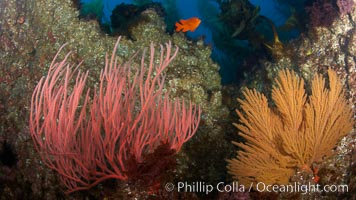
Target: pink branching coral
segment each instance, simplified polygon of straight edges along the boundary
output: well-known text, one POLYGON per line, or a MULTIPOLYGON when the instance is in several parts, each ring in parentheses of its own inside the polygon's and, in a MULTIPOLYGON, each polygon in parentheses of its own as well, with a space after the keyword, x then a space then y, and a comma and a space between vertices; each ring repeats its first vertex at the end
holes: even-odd
POLYGON ((337 0, 337 2, 336 2, 342 16, 348 14, 346 13, 351 13, 354 5, 354 1, 352 0, 337 0))
MULTIPOLYGON (((196 131, 200 120, 200 108, 190 103, 188 105, 178 100, 172 101, 169 97, 169 92, 163 93, 163 87, 165 80, 164 70, 177 55, 178 47, 171 56, 171 43, 166 44, 166 48, 161 47, 160 59, 158 65, 155 60, 155 49, 151 44, 149 61, 147 64, 143 54, 139 68, 134 71, 131 61, 120 65, 115 55, 120 40, 118 40, 112 53, 111 57, 106 56, 105 68, 101 72, 99 89, 94 91, 94 96, 91 100, 89 90, 84 90, 88 73, 77 72, 79 65, 75 67, 67 63, 68 54, 61 62, 56 63, 58 52, 51 65, 47 76, 40 80, 32 96, 29 125, 31 134, 36 147, 46 165, 60 174, 61 181, 68 189, 68 193, 92 187, 105 180, 110 179, 128 180, 133 173, 138 178, 137 172, 132 172, 132 163, 141 164, 156 155, 165 155, 161 151, 165 149, 170 154, 178 152, 184 143, 192 137, 196 131), (73 78, 76 74, 74 86, 70 87, 73 78), (160 153, 155 152, 158 147, 160 153)), ((153 169, 155 162, 151 162, 151 166, 146 169, 153 169)))

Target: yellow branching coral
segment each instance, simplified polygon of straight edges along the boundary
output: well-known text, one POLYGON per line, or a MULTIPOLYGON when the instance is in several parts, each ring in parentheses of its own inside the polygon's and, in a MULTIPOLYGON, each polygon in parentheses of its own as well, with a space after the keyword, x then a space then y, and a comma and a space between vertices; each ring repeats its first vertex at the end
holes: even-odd
POLYGON ((345 100, 341 82, 334 71, 330 69, 328 70, 329 82, 327 89, 325 85, 325 79, 320 75, 316 75, 312 81, 311 94, 308 98, 304 89, 304 81, 293 72, 286 70, 280 71, 276 83, 272 90, 272 96, 275 106, 274 108, 270 108, 266 97, 255 90, 244 89, 243 93, 245 100, 237 99, 241 105, 241 111, 236 110, 240 119, 239 124, 233 124, 240 130, 239 134, 247 141, 243 143, 232 142, 244 150, 239 152, 237 158, 228 161, 228 169, 230 174, 242 184, 248 186, 252 183, 262 182, 266 184, 285 184, 289 182, 289 178, 294 174, 296 169, 305 166, 310 166, 314 162, 320 162, 324 158, 332 155, 332 150, 340 139, 352 130, 353 125, 352 110, 345 100))

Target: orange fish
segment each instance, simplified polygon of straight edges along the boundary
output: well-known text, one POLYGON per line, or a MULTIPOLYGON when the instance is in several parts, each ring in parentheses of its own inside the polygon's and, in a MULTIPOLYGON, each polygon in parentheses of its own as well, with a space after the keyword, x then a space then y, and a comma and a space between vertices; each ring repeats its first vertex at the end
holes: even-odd
POLYGON ((176 29, 174 29, 178 32, 180 31, 185 32, 190 31, 194 32, 197 27, 198 27, 201 22, 201 20, 200 19, 196 17, 194 17, 184 20, 183 19, 178 22, 175 23, 176 29))

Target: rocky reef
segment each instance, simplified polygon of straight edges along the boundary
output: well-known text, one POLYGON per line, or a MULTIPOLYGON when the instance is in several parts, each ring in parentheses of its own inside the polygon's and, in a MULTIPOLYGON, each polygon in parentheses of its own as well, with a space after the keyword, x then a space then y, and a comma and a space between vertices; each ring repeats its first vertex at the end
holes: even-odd
MULTIPOLYGON (((90 19, 79 19, 78 1, 66 0, 0 0, 0 8, 0 171, 0 199, 97 199, 107 199, 111 198, 124 199, 145 199, 149 198, 198 199, 201 195, 205 198, 219 198, 224 199, 245 198, 300 198, 300 194, 286 195, 258 193, 225 193, 205 195, 204 194, 165 192, 163 180, 161 190, 154 194, 132 187, 127 183, 113 180, 105 182, 91 189, 66 196, 55 172, 48 169, 42 162, 33 145, 28 128, 29 106, 32 92, 39 79, 46 74, 56 52, 63 44, 68 43, 60 57, 71 50, 70 61, 75 64, 84 61, 80 69, 84 71, 89 70, 89 86, 95 86, 105 62, 105 53, 111 51, 118 37, 103 33, 97 21, 90 19)), ((280 70, 287 68, 292 69, 307 82, 317 73, 326 74, 328 66, 334 69, 341 78, 346 90, 346 97, 355 112, 356 92, 356 8, 348 13, 338 16, 329 27, 311 27, 298 38, 282 45, 278 53, 278 59, 270 60, 255 58, 256 65, 250 66, 252 70, 244 75, 244 81, 238 86, 221 86, 221 79, 219 73, 219 66, 210 59, 211 47, 204 45, 203 40, 194 41, 188 40, 183 33, 167 34, 163 17, 153 9, 148 9, 139 14, 141 19, 128 28, 130 37, 123 37, 118 48, 118 56, 120 63, 129 60, 138 51, 138 55, 153 42, 159 50, 159 45, 171 41, 173 45, 179 48, 178 55, 166 71, 166 90, 170 90, 172 98, 184 98, 201 106, 202 112, 200 125, 197 133, 183 148, 182 152, 177 157, 177 168, 164 178, 166 182, 189 181, 199 181, 209 184, 215 184, 221 181, 227 183, 231 181, 226 169, 226 159, 232 157, 236 150, 230 142, 240 140, 232 123, 238 121, 237 116, 233 114, 238 105, 235 98, 240 96, 240 86, 258 89, 268 95, 274 79, 280 70)), ((301 198, 336 199, 350 197, 350 191, 356 191, 355 150, 356 133, 355 129, 338 144, 331 158, 317 164, 321 184, 348 184, 349 193, 325 193, 305 195, 301 198)), ((301 170, 291 179, 304 181, 309 179, 309 174, 301 170)), ((140 61, 138 56, 132 60, 137 65, 140 61)))
MULTIPOLYGON (((89 70, 89 84, 95 85, 105 61, 105 53, 111 51, 117 38, 106 34, 102 32, 97 21, 93 20, 81 20, 76 5, 70 0, 59 1, 29 0, 5 0, 0 2, 1 7, 0 16, 1 26, 0 31, 1 51, 0 88, 0 142, 11 146, 17 157, 17 163, 8 167, 2 162, 0 168, 1 190, 3 195, 0 199, 10 199, 27 197, 37 199, 48 199, 65 198, 62 188, 55 173, 44 166, 34 148, 28 132, 28 123, 29 105, 32 92, 37 82, 48 70, 49 65, 58 49, 66 42, 64 53, 71 51, 70 61, 75 64, 84 60, 80 70, 89 70)), ((152 8, 141 13, 143 20, 130 27, 131 38, 122 38, 118 51, 119 62, 129 60, 137 51, 140 55, 143 49, 149 47, 150 43, 154 43, 159 50, 159 45, 169 41, 180 49, 178 55, 166 72, 166 89, 171 90, 171 96, 186 99, 200 105, 202 110, 201 124, 197 134, 179 156, 177 169, 171 177, 172 181, 188 177, 209 182, 217 181, 223 179, 226 173, 224 159, 232 152, 230 142, 225 139, 224 132, 228 113, 227 109, 222 103, 222 95, 220 82, 219 67, 210 58, 211 48, 204 45, 201 40, 195 42, 187 40, 182 32, 169 35, 166 31, 163 19, 152 8), (218 153, 214 150, 219 147, 218 153), (209 155, 209 160, 204 157, 209 155)), ((115 188, 104 194, 99 192, 104 186, 100 185, 89 192, 82 192, 73 194, 77 197, 93 196, 99 198, 119 196, 130 197, 142 197, 149 194, 133 194, 124 183, 118 183, 120 189, 115 188)), ((139 59, 133 61, 139 63, 139 59)))
MULTIPOLYGON (((328 67, 335 70, 343 83, 345 91, 345 96, 349 104, 352 108, 356 117, 356 54, 355 49, 356 45, 356 9, 350 9, 350 12, 345 14, 337 13, 338 14, 328 26, 314 26, 310 24, 307 31, 302 33, 301 36, 287 43, 283 44, 283 53, 278 58, 274 58, 273 61, 264 59, 259 60, 257 65, 250 66, 253 72, 245 74, 245 81, 240 85, 250 88, 255 88, 267 95, 271 95, 271 86, 275 84, 273 80, 281 69, 291 69, 298 73, 298 75, 304 78, 308 84, 317 73, 321 73, 326 77, 328 67)), ((350 191, 355 191, 355 170, 356 161, 355 157, 356 139, 356 127, 352 131, 340 141, 338 145, 334 150, 334 154, 331 158, 324 160, 320 163, 315 163, 318 169, 319 185, 348 185, 348 192, 325 193, 312 193, 300 196, 300 194, 282 194, 278 197, 274 196, 273 198, 320 199, 345 199, 352 198, 350 191)), ((240 87, 236 88, 233 86, 224 86, 224 93, 228 96, 223 98, 230 100, 228 104, 229 108, 238 107, 239 103, 235 101, 236 97, 242 98, 240 87)), ((310 181, 310 175, 299 169, 291 181, 301 183, 310 181)), ((250 197, 262 198, 263 194, 251 194, 250 197)), ((310 93, 310 86, 305 89, 310 93)))

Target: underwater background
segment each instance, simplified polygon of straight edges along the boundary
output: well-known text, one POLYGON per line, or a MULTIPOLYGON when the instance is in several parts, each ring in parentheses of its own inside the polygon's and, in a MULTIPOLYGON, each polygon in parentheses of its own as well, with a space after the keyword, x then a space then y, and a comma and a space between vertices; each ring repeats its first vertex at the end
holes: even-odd
POLYGON ((298 0, 294 1, 274 0, 165 0, 157 1, 143 0, 121 1, 99 0, 0 0, 0 199, 356 199, 355 121, 356 89, 356 12, 354 0, 298 0), (260 185, 278 185, 281 190, 269 191, 260 185), (178 22, 191 30, 186 32, 176 29, 178 22), (193 17, 200 19, 201 24, 190 24, 193 17), (291 185, 294 191, 285 191, 284 185, 291 185), (313 188, 317 185, 325 190, 316 192, 313 188), (327 192, 325 186, 334 186, 327 192), (118 38, 117 49, 112 53, 118 38), (56 58, 56 53, 66 43, 56 58))
MULTIPOLYGON (((84 17, 91 17, 96 18, 104 25, 112 26, 108 32, 113 32, 118 35, 120 30, 115 30, 116 24, 120 22, 120 17, 123 21, 127 17, 133 17, 133 13, 131 16, 120 16, 120 8, 129 10, 128 3, 138 8, 148 6, 150 2, 160 3, 165 12, 163 16, 167 27, 167 31, 171 33, 174 31, 174 24, 181 19, 186 19, 194 16, 200 18, 202 22, 198 29, 193 32, 189 31, 186 35, 191 39, 195 40, 202 38, 205 44, 212 46, 212 59, 220 65, 220 74, 224 85, 238 82, 241 77, 240 72, 244 70, 235 66, 241 66, 242 60, 250 54, 258 52, 259 46, 251 46, 251 43, 273 42, 273 32, 269 20, 271 20, 275 26, 280 27, 279 36, 282 41, 287 41, 297 37, 302 27, 296 24, 296 16, 298 13, 300 20, 305 13, 303 7, 299 8, 295 5, 290 5, 286 2, 268 1, 240 1, 236 2, 236 13, 230 14, 228 10, 233 10, 225 1, 212 1, 196 0, 188 3, 184 1, 82 1, 81 15, 84 17), (240 22, 247 22, 247 27, 242 30, 241 36, 234 36, 234 40, 231 42, 231 36, 235 30, 240 28, 240 22), (232 56, 228 51, 235 51, 238 50, 242 53, 237 53, 232 56), (111 20, 112 11, 119 14, 113 15, 116 19, 111 20), (223 12, 228 13, 222 18, 223 12), (260 42, 261 37, 266 37, 260 42), (228 41, 232 43, 227 46, 228 41), (300 9, 299 13, 295 10, 300 9), (113 11, 116 7, 117 11, 113 11), (265 16, 268 20, 264 20, 265 16), (225 2, 226 5, 222 6, 225 2)), ((126 30, 123 26, 119 28, 126 30)))

